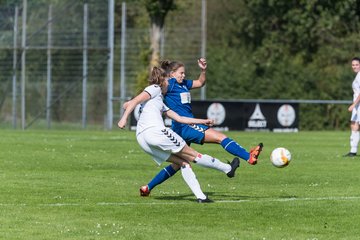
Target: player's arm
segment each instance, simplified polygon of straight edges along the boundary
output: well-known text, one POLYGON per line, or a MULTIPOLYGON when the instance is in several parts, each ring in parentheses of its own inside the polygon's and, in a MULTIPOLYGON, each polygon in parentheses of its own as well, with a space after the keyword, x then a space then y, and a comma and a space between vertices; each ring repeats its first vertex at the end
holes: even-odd
POLYGON ((351 112, 360 101, 360 94, 350 106, 348 109, 349 112, 351 112))
POLYGON ((201 71, 201 72, 198 79, 194 80, 193 81, 192 89, 193 88, 200 88, 204 86, 206 82, 206 71, 207 65, 206 60, 205 58, 202 58, 198 59, 198 66, 200 67, 201 71))
POLYGON ((214 120, 210 119, 203 119, 191 118, 178 115, 178 114, 170 109, 169 110, 165 112, 165 115, 170 118, 178 122, 186 124, 202 124, 206 125, 211 126, 214 124, 214 120))
POLYGON ((131 100, 124 103, 123 106, 123 107, 125 110, 122 117, 121 118, 118 123, 118 127, 123 129, 126 125, 128 117, 138 104, 139 104, 149 99, 150 99, 150 95, 148 92, 144 91, 131 100))

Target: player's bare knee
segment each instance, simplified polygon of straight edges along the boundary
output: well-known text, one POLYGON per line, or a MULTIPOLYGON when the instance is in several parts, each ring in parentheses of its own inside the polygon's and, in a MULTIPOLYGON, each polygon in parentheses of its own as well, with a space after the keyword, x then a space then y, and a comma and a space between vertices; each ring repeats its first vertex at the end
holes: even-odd
POLYGON ((216 143, 220 144, 227 136, 224 134, 218 131, 212 129, 205 132, 205 137, 204 142, 216 143))
POLYGON ((172 163, 171 165, 174 170, 177 171, 182 167, 182 163, 180 166, 180 164, 172 163))

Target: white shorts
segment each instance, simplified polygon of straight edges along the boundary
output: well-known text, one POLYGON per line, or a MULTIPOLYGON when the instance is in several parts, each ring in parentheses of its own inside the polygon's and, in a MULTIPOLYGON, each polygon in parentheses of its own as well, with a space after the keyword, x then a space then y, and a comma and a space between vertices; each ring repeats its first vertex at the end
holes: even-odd
POLYGON ((358 105, 352 110, 351 121, 351 122, 355 122, 360 123, 360 112, 359 105, 358 105))
POLYGON ((169 159, 170 155, 173 153, 177 153, 181 151, 187 143, 183 139, 170 128, 161 128, 153 127, 145 130, 137 135, 137 140, 139 144, 144 151, 152 156, 155 162, 159 165, 169 159))

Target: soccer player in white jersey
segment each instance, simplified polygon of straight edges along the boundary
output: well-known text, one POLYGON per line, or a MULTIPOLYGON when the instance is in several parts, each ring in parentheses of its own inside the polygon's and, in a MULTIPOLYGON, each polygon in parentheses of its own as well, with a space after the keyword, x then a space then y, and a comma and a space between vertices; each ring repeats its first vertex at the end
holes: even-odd
POLYGON ((234 177, 235 172, 239 165, 239 158, 234 158, 230 164, 223 163, 219 160, 208 155, 199 153, 187 145, 185 141, 177 134, 169 128, 166 128, 162 117, 162 113, 176 121, 188 124, 199 124, 212 125, 214 120, 206 119, 200 119, 184 117, 180 116, 166 106, 163 102, 163 95, 166 91, 168 82, 165 79, 166 75, 163 69, 154 67, 151 74, 150 85, 144 89, 144 91, 131 100, 123 104, 125 111, 118 123, 118 127, 123 129, 126 125, 128 117, 138 104, 141 104, 139 119, 137 123, 136 136, 138 143, 145 152, 152 156, 156 163, 160 164, 166 161, 181 167, 182 176, 196 197, 199 203, 203 203, 212 202, 202 191, 199 183, 191 167, 190 162, 194 162, 201 166, 215 169, 224 172, 229 178, 234 177))
POLYGON ((352 113, 351 116, 351 120, 350 128, 351 126, 350 145, 350 152, 344 156, 349 157, 353 157, 357 155, 357 152, 359 140, 359 136, 360 108, 359 109, 360 98, 360 58, 356 57, 354 58, 353 58, 351 63, 352 65, 352 70, 356 73, 356 77, 352 83, 353 95, 353 103, 349 106, 348 111, 352 113))

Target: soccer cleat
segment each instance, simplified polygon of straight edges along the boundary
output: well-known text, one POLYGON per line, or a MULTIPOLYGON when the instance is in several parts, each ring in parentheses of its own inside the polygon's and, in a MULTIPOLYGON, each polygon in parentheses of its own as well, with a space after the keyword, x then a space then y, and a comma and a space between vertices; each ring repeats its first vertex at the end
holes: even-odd
POLYGON ((214 201, 208 198, 204 199, 197 199, 197 202, 200 203, 213 203, 214 201))
POLYGON ((233 178, 235 176, 235 172, 238 167, 239 167, 240 163, 240 162, 239 158, 235 157, 231 163, 229 163, 231 167, 231 169, 227 174, 227 175, 229 178, 233 178))
POLYGON ((350 152, 346 154, 345 153, 344 157, 356 157, 357 155, 357 153, 354 153, 350 152))
POLYGON ((147 185, 143 186, 141 186, 140 189, 140 196, 141 196, 145 197, 150 195, 150 191, 147 185))
POLYGON ((261 152, 263 147, 263 143, 259 143, 256 147, 251 149, 250 152, 250 157, 248 161, 249 164, 253 165, 257 164, 257 161, 259 156, 261 152))

